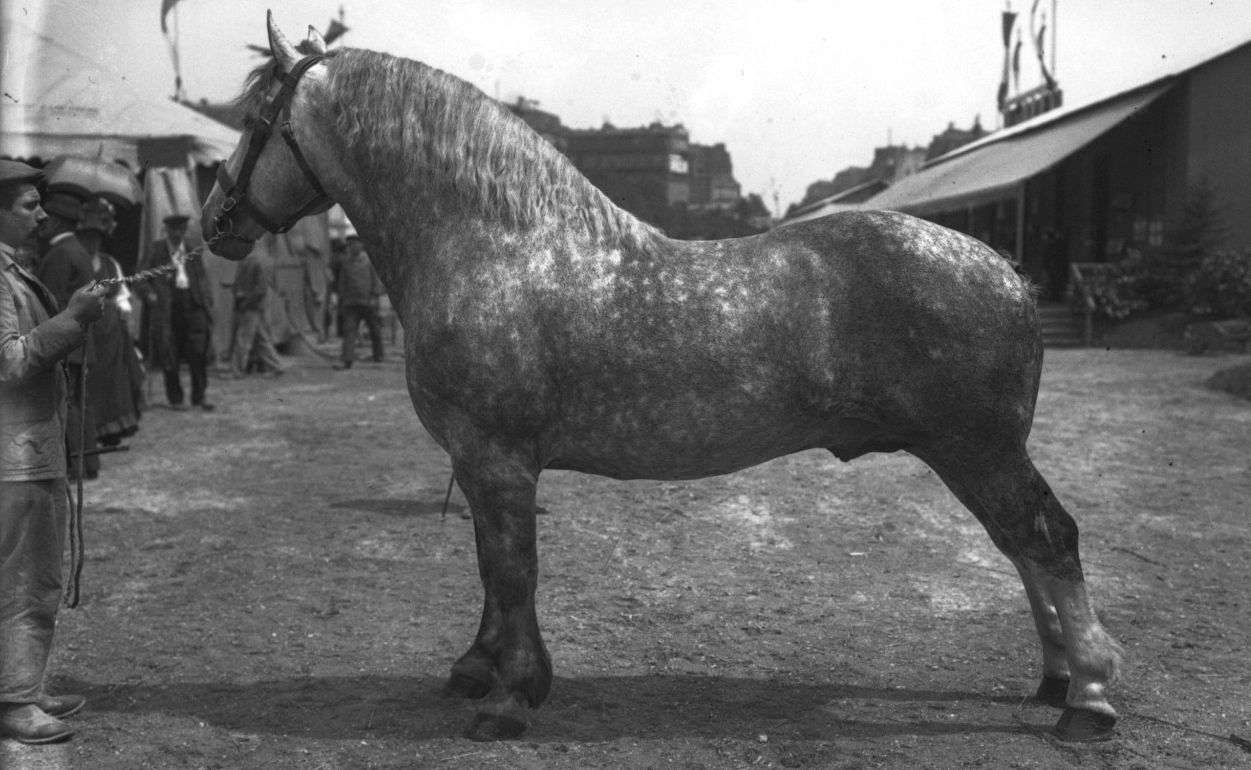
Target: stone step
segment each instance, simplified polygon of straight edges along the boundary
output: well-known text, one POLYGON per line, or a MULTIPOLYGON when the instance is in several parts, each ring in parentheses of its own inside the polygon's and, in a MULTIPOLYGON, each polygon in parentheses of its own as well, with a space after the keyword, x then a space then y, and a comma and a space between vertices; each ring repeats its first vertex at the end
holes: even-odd
POLYGON ((1039 305, 1038 310, 1044 345, 1046 347, 1081 347, 1084 343, 1084 321, 1081 316, 1074 314, 1066 303, 1048 303, 1039 305))

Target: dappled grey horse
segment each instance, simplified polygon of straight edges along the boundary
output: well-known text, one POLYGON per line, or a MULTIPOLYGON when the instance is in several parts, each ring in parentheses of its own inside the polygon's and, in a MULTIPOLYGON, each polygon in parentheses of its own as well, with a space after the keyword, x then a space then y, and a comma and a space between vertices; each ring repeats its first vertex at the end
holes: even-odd
POLYGON ((407 385, 419 420, 447 453, 472 511, 485 602, 476 639, 453 666, 446 693, 480 700, 468 735, 481 740, 516 736, 548 694, 553 670, 537 623, 536 483, 544 468, 570 469, 618 478, 689 479, 730 472, 801 450, 824 448, 845 461, 872 452, 908 451, 930 466, 981 523, 1021 576, 1041 641, 1044 672, 1036 697, 1064 709, 1055 731, 1066 740, 1095 740, 1111 735, 1116 716, 1104 693, 1119 667, 1120 649, 1100 624, 1086 591, 1078 550, 1078 530, 1026 454, 1044 352, 1031 289, 998 254, 971 237, 895 212, 848 213, 775 229, 766 235, 715 242, 672 241, 613 205, 549 144, 477 88, 424 64, 364 50, 329 51, 313 29, 297 51, 269 19, 273 62, 255 71, 240 98, 252 118, 204 207, 204 237, 215 253, 240 260, 264 230, 282 231, 300 217, 339 202, 359 231, 405 327, 407 385))

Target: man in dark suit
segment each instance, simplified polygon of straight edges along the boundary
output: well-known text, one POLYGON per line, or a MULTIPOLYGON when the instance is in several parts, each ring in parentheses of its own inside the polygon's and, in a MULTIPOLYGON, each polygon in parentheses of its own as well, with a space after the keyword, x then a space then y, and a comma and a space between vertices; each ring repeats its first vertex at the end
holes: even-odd
POLYGON ((150 357, 162 365, 167 399, 173 409, 186 409, 180 377, 181 361, 186 360, 190 368, 191 406, 208 412, 215 407, 206 400, 208 358, 211 338, 213 304, 210 283, 201 260, 190 255, 185 239, 189 217, 180 213, 164 217, 166 237, 154 243, 139 266, 141 271, 174 266, 171 270, 148 280, 145 295, 147 301, 150 357))
MULTIPOLYGON (((82 216, 82 202, 68 193, 50 193, 43 206, 48 218, 39 226, 38 235, 48 247, 38 266, 37 277, 52 293, 60 307, 67 307, 70 296, 81 287, 94 281, 94 273, 91 257, 75 233, 82 216)), ((83 400, 84 369, 89 370, 95 365, 94 346, 89 343, 71 352, 66 359, 70 387, 67 423, 67 445, 70 461, 68 472, 70 480, 76 480, 79 472, 76 464, 80 448, 85 454, 83 461, 85 478, 94 480, 98 475, 100 461, 97 454, 96 423, 90 399, 83 400)))

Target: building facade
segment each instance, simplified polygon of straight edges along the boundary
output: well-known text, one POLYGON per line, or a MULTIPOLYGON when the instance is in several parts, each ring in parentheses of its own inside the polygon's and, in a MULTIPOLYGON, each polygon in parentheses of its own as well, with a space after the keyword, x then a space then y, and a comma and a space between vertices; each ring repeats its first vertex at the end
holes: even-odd
POLYGON ((597 129, 572 129, 564 126, 558 116, 538 109, 538 103, 523 97, 505 106, 569 158, 576 168, 617 205, 648 223, 664 228, 676 237, 695 237, 709 228, 697 223, 709 215, 723 216, 735 211, 743 202, 741 186, 734 177, 731 155, 724 144, 702 145, 691 143, 686 128, 680 124, 669 126, 656 122, 644 127, 620 128, 607 123, 597 129))
POLYGON ((642 128, 618 128, 608 123, 599 129, 566 131, 567 154, 576 167, 617 205, 650 223, 659 224, 666 219, 669 209, 690 204, 691 195, 689 150, 690 146, 688 133, 682 125, 666 126, 657 122, 642 128))
POLYGON ((1202 185, 1214 191, 1231 248, 1251 246, 1251 126, 1251 45, 1251 41, 1192 67, 1086 106, 1050 111, 928 162, 920 171, 868 200, 863 206, 912 213, 965 232, 1013 254, 1050 299, 1059 299, 1067 285, 1070 265, 1076 262, 1108 262, 1163 246, 1191 194, 1202 185))
POLYGON ((711 146, 695 144, 690 145, 689 154, 690 188, 689 207, 696 209, 731 209, 739 203, 742 197, 741 186, 734 178, 731 156, 722 142, 711 146))

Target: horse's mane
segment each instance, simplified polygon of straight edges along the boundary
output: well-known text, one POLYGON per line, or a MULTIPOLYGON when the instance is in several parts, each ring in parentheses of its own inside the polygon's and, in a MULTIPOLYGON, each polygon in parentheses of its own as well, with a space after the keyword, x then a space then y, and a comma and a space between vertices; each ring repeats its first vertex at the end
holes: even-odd
MULTIPOLYGON (((627 246, 646 248, 659 232, 618 207, 578 171, 568 159, 511 112, 471 84, 422 63, 362 49, 335 49, 327 54, 328 75, 327 90, 335 101, 330 107, 340 141, 361 168, 370 169, 369 186, 402 195, 402 191, 434 187, 482 215, 524 227, 557 218, 582 227, 589 235, 627 246)), ((258 111, 272 85, 277 68, 263 65, 253 72, 237 103, 251 115, 258 111)))

